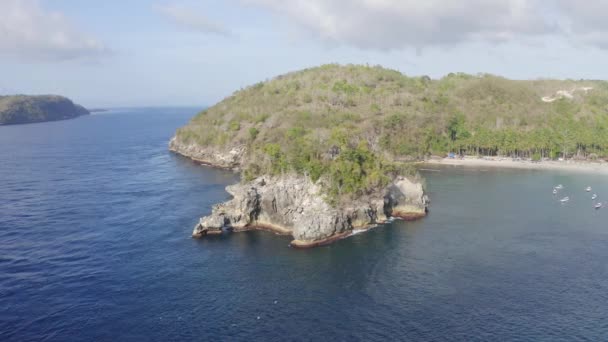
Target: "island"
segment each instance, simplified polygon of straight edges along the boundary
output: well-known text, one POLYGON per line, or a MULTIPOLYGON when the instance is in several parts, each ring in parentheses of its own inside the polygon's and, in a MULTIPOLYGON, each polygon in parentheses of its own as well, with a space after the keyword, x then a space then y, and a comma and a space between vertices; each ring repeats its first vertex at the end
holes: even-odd
POLYGON ((418 162, 446 157, 457 159, 466 156, 513 158, 535 161, 565 159, 603 160, 608 154, 608 83, 603 81, 573 80, 510 80, 496 75, 453 73, 439 79, 422 76, 411 77, 381 66, 329 64, 286 74, 242 89, 195 116, 187 125, 179 129, 169 143, 170 150, 203 164, 235 170, 241 172, 241 182, 227 188, 233 199, 214 206, 211 214, 200 219, 193 231, 195 238, 218 234, 225 230, 240 231, 260 229, 293 236, 292 247, 309 247, 321 245, 352 235, 396 218, 417 219, 426 216, 429 203, 423 180, 415 169, 418 162))
POLYGON ((171 150, 201 163, 240 171, 242 176, 239 184, 228 186, 227 191, 234 197, 230 201, 214 206, 211 215, 202 218, 193 231, 193 236, 200 237, 221 233, 225 229, 240 231, 259 229, 293 236, 292 247, 314 247, 335 241, 386 222, 391 218, 416 219, 426 216, 428 200, 425 194, 422 180, 410 164, 394 161, 386 147, 379 142, 380 135, 373 129, 379 116, 374 111, 353 111, 357 108, 349 102, 356 83, 344 81, 332 73, 344 71, 340 66, 328 66, 282 76, 270 81, 257 84, 235 93, 218 104, 199 113, 187 126, 180 128, 170 142, 171 150))
POLYGON ((70 119, 89 114, 89 111, 83 107, 74 103, 67 98, 55 95, 40 95, 36 96, 20 95, 13 95, 9 96, 0 96, 0 125, 23 124, 70 119))

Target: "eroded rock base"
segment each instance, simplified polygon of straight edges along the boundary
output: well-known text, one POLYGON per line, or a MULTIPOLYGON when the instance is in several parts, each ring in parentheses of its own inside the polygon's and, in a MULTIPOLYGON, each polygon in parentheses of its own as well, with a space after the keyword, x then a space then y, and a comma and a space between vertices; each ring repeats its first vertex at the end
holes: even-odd
POLYGON ((294 239, 290 245, 299 248, 307 248, 325 245, 352 235, 354 231, 359 232, 386 222, 392 217, 408 220, 415 220, 423 217, 427 214, 428 199, 420 183, 413 182, 404 177, 399 177, 386 188, 375 193, 353 201, 339 208, 334 208, 327 203, 319 186, 303 176, 291 175, 280 177, 261 177, 248 183, 229 186, 225 189, 233 196, 232 200, 214 206, 211 215, 201 218, 193 232, 193 237, 200 238, 210 235, 221 234, 224 229, 236 232, 255 230, 263 230, 282 235, 291 235, 294 239))

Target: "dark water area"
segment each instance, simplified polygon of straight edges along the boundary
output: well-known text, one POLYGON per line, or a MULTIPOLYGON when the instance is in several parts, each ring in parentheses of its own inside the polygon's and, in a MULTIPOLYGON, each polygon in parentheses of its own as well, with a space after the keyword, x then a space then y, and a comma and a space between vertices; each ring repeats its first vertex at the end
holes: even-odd
POLYGON ((431 215, 418 222, 397 222, 319 249, 295 250, 288 247, 289 239, 262 232, 239 233, 203 240, 192 240, 189 235, 198 217, 209 212, 212 204, 228 199, 223 187, 238 180, 233 173, 199 166, 167 151, 167 143, 176 128, 186 123, 197 109, 119 109, 67 121, 0 127, 0 341, 276 341, 295 340, 372 341, 395 340, 466 341, 608 341, 608 209, 595 210, 585 187, 592 185, 600 200, 608 201, 608 183, 605 176, 541 171, 443 168, 438 172, 425 172, 431 202, 431 215), (566 187, 558 197, 551 194, 552 187, 560 182, 566 187), (557 198, 568 195, 572 200, 563 206, 557 198))

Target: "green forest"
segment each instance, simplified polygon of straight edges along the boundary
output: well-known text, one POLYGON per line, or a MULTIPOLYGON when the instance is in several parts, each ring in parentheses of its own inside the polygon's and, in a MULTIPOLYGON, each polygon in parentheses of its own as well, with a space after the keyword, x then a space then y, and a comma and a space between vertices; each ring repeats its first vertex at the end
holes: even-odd
POLYGON ((201 112, 186 126, 178 130, 177 138, 185 142, 227 150, 235 146, 247 146, 247 159, 242 167, 245 180, 259 175, 292 172, 305 173, 313 179, 326 182, 328 191, 337 198, 345 194, 357 194, 386 183, 395 174, 411 172, 404 162, 421 160, 430 156, 444 156, 450 152, 469 155, 517 157, 534 159, 554 158, 604 159, 608 156, 608 83, 603 81, 575 80, 511 80, 494 75, 453 73, 436 80, 426 76, 410 77, 394 70, 373 66, 331 64, 287 74, 240 90, 217 104, 201 112))

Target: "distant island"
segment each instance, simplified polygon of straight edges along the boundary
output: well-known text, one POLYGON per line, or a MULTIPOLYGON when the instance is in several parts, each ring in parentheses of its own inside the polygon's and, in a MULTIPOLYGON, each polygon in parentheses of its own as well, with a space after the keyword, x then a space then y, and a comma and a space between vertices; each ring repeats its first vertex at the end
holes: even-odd
POLYGON ((603 81, 545 80, 511 80, 495 75, 454 73, 436 80, 426 76, 412 77, 379 66, 341 65, 331 64, 287 74, 240 90, 216 105, 201 112, 187 125, 178 130, 170 143, 170 150, 205 164, 239 170, 242 176, 242 183, 227 188, 235 199, 214 207, 211 215, 201 219, 193 234, 199 236, 218 233, 223 230, 267 229, 294 236, 294 246, 312 246, 332 241, 385 221, 392 217, 415 218, 424 216, 428 203, 421 180, 412 164, 436 156, 495 156, 533 160, 573 159, 596 160, 608 157, 608 83, 603 81))
POLYGON ((41 95, 37 96, 19 95, 11 96, 0 96, 0 125, 23 124, 70 119, 89 114, 89 111, 83 107, 74 103, 67 98, 55 95, 41 95))

